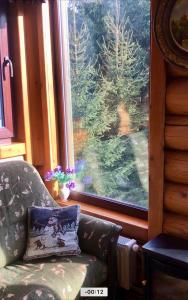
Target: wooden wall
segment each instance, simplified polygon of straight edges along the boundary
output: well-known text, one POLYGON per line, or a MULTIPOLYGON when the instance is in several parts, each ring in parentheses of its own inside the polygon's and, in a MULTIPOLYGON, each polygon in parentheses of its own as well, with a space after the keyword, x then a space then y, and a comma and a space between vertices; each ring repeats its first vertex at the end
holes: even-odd
MULTIPOLYGON (((163 218, 163 205, 164 183, 164 138, 165 116, 165 107, 166 85, 166 67, 165 62, 160 52, 155 39, 154 33, 153 22, 151 22, 151 55, 150 78, 150 130, 149 139, 149 215, 148 213, 149 222, 148 235, 149 239, 154 237, 162 232, 163 218)), ((157 5, 157 1, 153 0, 151 2, 151 19, 153 20, 155 13, 157 5)))
POLYGON ((52 61, 52 49, 49 5, 48 1, 42 4, 37 1, 35 3, 31 1, 29 2, 20 0, 13 3, 9 4, 9 20, 10 50, 14 68, 14 77, 12 81, 13 87, 13 99, 14 125, 14 141, 18 148, 24 145, 24 152, 16 154, 12 151, 12 157, 23 153, 25 159, 35 165, 42 176, 48 170, 54 168, 58 163, 58 146, 57 127, 55 90, 54 89, 54 75, 52 61))
MULTIPOLYGON (((149 239, 162 232, 186 238, 188 239, 188 71, 176 67, 165 62, 156 43, 154 36, 154 31, 152 27, 151 62, 151 95, 150 116, 150 184, 149 207, 149 239)), ((156 8, 158 1, 152 0, 152 20, 154 17, 156 8)))
MULTIPOLYGON (((165 62, 156 43, 154 36, 154 28, 152 28, 151 55, 151 91, 150 95, 151 99, 150 112, 150 183, 149 206, 149 239, 154 237, 158 234, 162 232, 186 238, 188 239, 188 71, 176 67, 165 62)), ((152 0, 152 20, 154 17, 158 1, 152 0)))
POLYGON ((164 213, 163 232, 172 234, 186 238, 188 238, 188 71, 182 70, 169 65, 168 68, 168 81, 166 91, 166 103, 165 126, 165 173, 164 196, 164 213))

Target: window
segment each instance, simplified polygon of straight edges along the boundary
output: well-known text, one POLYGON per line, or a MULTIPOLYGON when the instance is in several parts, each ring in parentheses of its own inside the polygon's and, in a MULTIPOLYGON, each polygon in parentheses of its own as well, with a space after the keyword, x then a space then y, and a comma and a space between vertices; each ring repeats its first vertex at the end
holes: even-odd
MULTIPOLYGON (((65 101, 67 106, 72 107, 72 112, 69 111, 67 127, 70 133, 73 127, 74 160, 78 166, 83 169, 82 176, 73 197, 80 194, 87 199, 97 199, 97 203, 110 203, 114 205, 146 209, 148 205, 148 127, 149 79, 150 29, 150 0, 137 1, 131 0, 86 0, 80 1, 70 0, 62 3, 63 20, 68 23, 63 30, 64 51, 69 62, 70 69, 65 75, 70 77, 70 84, 66 84, 65 101)), ((69 133, 69 148, 72 144, 71 137, 69 133)), ((64 64, 68 65, 64 57, 64 64)))
POLYGON ((0 144, 5 143, 11 143, 11 137, 13 136, 12 113, 11 96, 10 75, 13 76, 12 64, 9 58, 8 41, 7 15, 7 1, 3 0, 0 6, 0 62, 1 60, 0 69, 0 75, 1 73, 0 80, 0 144))

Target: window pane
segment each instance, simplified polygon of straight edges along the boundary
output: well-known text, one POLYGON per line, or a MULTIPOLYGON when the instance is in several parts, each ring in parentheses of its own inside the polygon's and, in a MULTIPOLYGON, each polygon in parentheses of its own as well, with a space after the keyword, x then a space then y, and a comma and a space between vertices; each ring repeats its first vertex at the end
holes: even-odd
POLYGON ((80 174, 80 184, 77 185, 77 189, 96 195, 112 198, 118 201, 128 202, 143 207, 148 207, 148 124, 149 70, 150 0, 69 0, 68 5, 68 14, 70 61, 71 88, 74 136, 74 155, 78 165, 82 170, 80 174))

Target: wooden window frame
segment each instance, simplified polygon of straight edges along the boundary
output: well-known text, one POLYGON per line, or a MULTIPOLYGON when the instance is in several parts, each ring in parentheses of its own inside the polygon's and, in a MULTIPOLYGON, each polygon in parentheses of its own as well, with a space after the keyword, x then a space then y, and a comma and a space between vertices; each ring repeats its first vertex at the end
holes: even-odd
MULTIPOLYGON (((55 78, 57 91, 57 95, 59 136, 60 152, 59 150, 60 158, 60 162, 64 169, 68 166, 72 164, 71 160, 73 155, 72 151, 73 147, 72 124, 71 125, 72 119, 70 116, 71 114, 69 107, 71 102, 69 90, 70 86, 69 69, 67 62, 69 61, 69 55, 68 42, 66 46, 66 34, 63 30, 63 26, 66 26, 65 22, 62 19, 60 15, 64 13, 61 6, 63 2, 55 0, 51 4, 51 18, 52 28, 54 47, 55 69, 55 78), (69 118, 65 117, 69 114, 69 118)), ((75 200, 81 203, 85 203, 117 212, 120 212, 133 217, 144 220, 148 220, 148 209, 137 206, 127 202, 119 202, 113 199, 105 197, 72 191, 70 195, 70 199, 75 200)))
POLYGON ((11 89, 10 74, 10 70, 8 66, 4 68, 4 72, 6 80, 3 77, 3 72, 2 68, 4 61, 4 57, 7 56, 9 57, 8 38, 8 9, 6 1, 5 1, 0 4, 3 6, 3 10, 5 11, 5 18, 6 22, 4 27, 0 29, 0 60, 1 66, 0 70, 1 70, 2 85, 3 103, 4 123, 4 127, 0 127, 0 144, 4 144, 11 143, 11 137, 13 137, 13 129, 12 108, 12 104, 11 89))

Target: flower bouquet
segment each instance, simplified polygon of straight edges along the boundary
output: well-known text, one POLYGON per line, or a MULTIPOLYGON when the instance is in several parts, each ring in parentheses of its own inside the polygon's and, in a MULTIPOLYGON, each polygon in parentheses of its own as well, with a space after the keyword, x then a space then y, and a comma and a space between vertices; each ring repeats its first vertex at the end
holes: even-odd
POLYGON ((45 181, 56 181, 58 182, 59 190, 59 197, 65 201, 68 199, 71 190, 76 188, 77 191, 83 191, 85 185, 90 185, 92 181, 92 180, 91 176, 86 176, 85 173, 85 166, 86 164, 84 160, 80 159, 78 160, 77 160, 75 164, 75 168, 70 167, 65 170, 65 172, 63 171, 61 166, 57 166, 54 170, 48 171, 45 175, 45 181), (77 178, 77 183, 75 183, 75 182, 77 178))
POLYGON ((75 188, 75 169, 73 168, 67 168, 65 172, 63 171, 61 166, 57 166, 54 170, 48 171, 45 175, 45 181, 58 181, 59 193, 60 198, 64 200, 65 202, 68 198, 70 193, 70 189, 71 190, 75 188))

